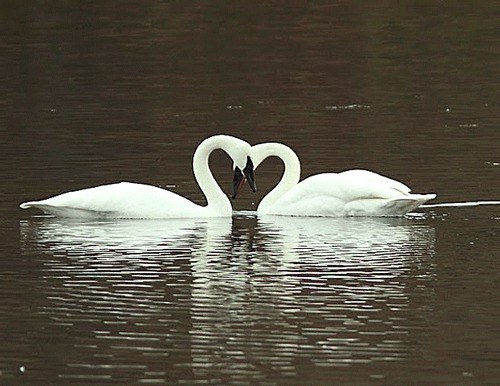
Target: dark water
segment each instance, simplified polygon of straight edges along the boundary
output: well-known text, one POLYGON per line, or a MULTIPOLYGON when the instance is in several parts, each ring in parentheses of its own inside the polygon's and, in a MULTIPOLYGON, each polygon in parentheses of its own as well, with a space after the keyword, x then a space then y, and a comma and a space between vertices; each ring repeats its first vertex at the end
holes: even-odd
MULTIPOLYGON (((257 172, 258 194, 246 191, 233 205, 237 211, 231 220, 81 222, 49 218, 16 208, 20 201, 47 197, 64 191, 124 180, 164 186, 200 203, 204 201, 191 172, 191 156, 198 142, 215 133, 235 134, 251 142, 282 141, 294 148, 301 158, 304 175, 350 168, 368 168, 408 183, 417 193, 437 192, 437 202, 500 200, 500 142, 498 96, 498 8, 491 2, 402 4, 357 2, 244 4, 176 2, 65 2, 56 5, 50 2, 3 2, 0 6, 0 240, 0 384, 135 384, 140 383, 291 384, 497 384, 500 375, 499 244, 500 206, 426 208, 404 219, 301 219, 256 217, 255 205, 278 179, 283 167, 277 160, 266 161, 257 172)), ((223 154, 213 154, 211 165, 224 190, 231 191, 231 163, 223 154)))

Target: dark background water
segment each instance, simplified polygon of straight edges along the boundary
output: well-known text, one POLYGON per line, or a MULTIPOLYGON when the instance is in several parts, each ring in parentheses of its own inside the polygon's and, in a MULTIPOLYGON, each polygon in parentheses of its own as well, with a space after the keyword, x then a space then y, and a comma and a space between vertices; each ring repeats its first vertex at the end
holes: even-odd
MULTIPOLYGON (((43 218, 17 208, 19 202, 104 183, 126 180, 165 186, 199 203, 205 202, 191 172, 191 154, 202 139, 217 132, 237 135, 250 142, 281 141, 294 148, 302 160, 303 175, 365 167, 405 182, 417 192, 437 192, 437 202, 499 200, 498 7, 492 2, 403 2, 269 2, 265 4, 213 2, 24 2, 5 1, 0 4, 0 216, 0 335, 0 383, 89 384, 152 382, 276 383, 495 384, 498 378, 499 351, 498 272, 500 211, 498 206, 422 209, 423 216, 397 220, 261 219, 248 212, 237 212, 231 221, 174 222, 72 222, 43 218)), ((236 210, 255 210, 256 204, 278 179, 283 167, 278 160, 267 160, 257 171, 258 194, 246 191, 234 204, 236 210)), ((213 169, 225 192, 230 190, 231 165, 226 156, 216 153, 211 158, 213 169)))

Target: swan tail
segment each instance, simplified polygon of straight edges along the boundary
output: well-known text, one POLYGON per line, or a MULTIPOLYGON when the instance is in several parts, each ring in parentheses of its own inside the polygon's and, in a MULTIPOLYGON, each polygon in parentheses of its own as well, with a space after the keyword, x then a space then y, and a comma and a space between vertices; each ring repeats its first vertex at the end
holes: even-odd
POLYGON ((417 208, 426 202, 435 198, 437 194, 412 194, 407 197, 390 200, 387 204, 388 215, 402 216, 408 213, 417 208))
POLYGON ((19 207, 23 209, 27 209, 35 206, 37 202, 31 201, 29 202, 24 202, 19 205, 19 207))
POLYGON ((353 201, 346 205, 344 209, 344 215, 349 216, 364 216, 387 217, 398 217, 403 216, 415 209, 424 203, 436 197, 436 194, 426 194, 422 195, 418 194, 411 194, 403 197, 388 199, 384 198, 368 199, 364 199, 353 201))

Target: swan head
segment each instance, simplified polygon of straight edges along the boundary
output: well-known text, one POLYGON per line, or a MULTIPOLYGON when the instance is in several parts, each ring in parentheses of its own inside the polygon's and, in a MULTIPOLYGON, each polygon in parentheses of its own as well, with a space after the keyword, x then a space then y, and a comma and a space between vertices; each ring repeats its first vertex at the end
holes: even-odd
MULTIPOLYGON (((251 185, 254 178, 253 169, 256 169, 267 157, 275 156, 279 158, 283 161, 285 168, 283 176, 280 182, 276 187, 280 186, 282 190, 286 188, 286 191, 298 183, 300 179, 300 160, 294 151, 286 145, 276 142, 269 142, 255 145, 252 146, 248 158, 252 163, 251 179, 247 177, 248 181, 251 185)), ((233 194, 232 198, 234 199, 244 182, 245 177, 244 174, 245 170, 237 170, 236 167, 233 182, 233 194)), ((252 188, 255 193, 254 187, 252 188)))
POLYGON ((235 163, 234 167, 233 182, 233 192, 232 199, 235 199, 238 193, 246 180, 254 193, 256 192, 256 187, 254 175, 254 166, 251 157, 247 155, 245 167, 241 168, 235 163))
MULTIPOLYGON (((256 189, 254 175, 254 168, 252 158, 252 146, 247 142, 239 138, 228 135, 220 134, 205 139, 197 148, 193 157, 193 170, 196 178, 205 179, 207 172, 207 167, 209 170, 208 159, 211 152, 218 149, 225 151, 233 161, 234 178, 233 179, 233 199, 246 180, 255 193, 256 189), (204 168, 200 168, 200 165, 204 165, 204 168)), ((211 176, 213 181, 213 174, 211 176)), ((222 196, 227 199, 225 195, 222 196)))

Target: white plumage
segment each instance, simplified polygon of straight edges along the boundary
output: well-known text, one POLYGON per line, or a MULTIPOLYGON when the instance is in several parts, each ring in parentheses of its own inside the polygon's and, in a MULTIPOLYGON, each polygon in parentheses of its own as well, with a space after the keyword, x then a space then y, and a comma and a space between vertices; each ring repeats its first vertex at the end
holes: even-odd
POLYGON ((270 156, 276 156, 282 159, 285 166, 285 170, 281 180, 275 188, 262 199, 257 208, 258 214, 266 214, 296 216, 401 216, 411 211, 427 201, 435 198, 436 194, 412 194, 410 188, 399 182, 367 170, 350 170, 339 173, 326 173, 314 175, 300 182, 300 162, 296 154, 288 146, 277 143, 263 143, 252 147, 252 157, 255 168, 266 158, 270 156))
POLYGON ((222 149, 231 157, 235 165, 241 169, 245 167, 251 147, 247 142, 234 137, 223 135, 218 135, 206 139, 198 146, 193 157, 193 170, 197 181, 207 200, 207 206, 200 206, 173 192, 154 186, 128 182, 110 184, 64 193, 41 201, 29 201, 19 205, 24 209, 34 207, 53 215, 62 217, 93 218, 181 218, 206 217, 230 217, 232 213, 232 206, 229 199, 216 182, 209 168, 208 159, 211 152, 217 149, 222 149))

